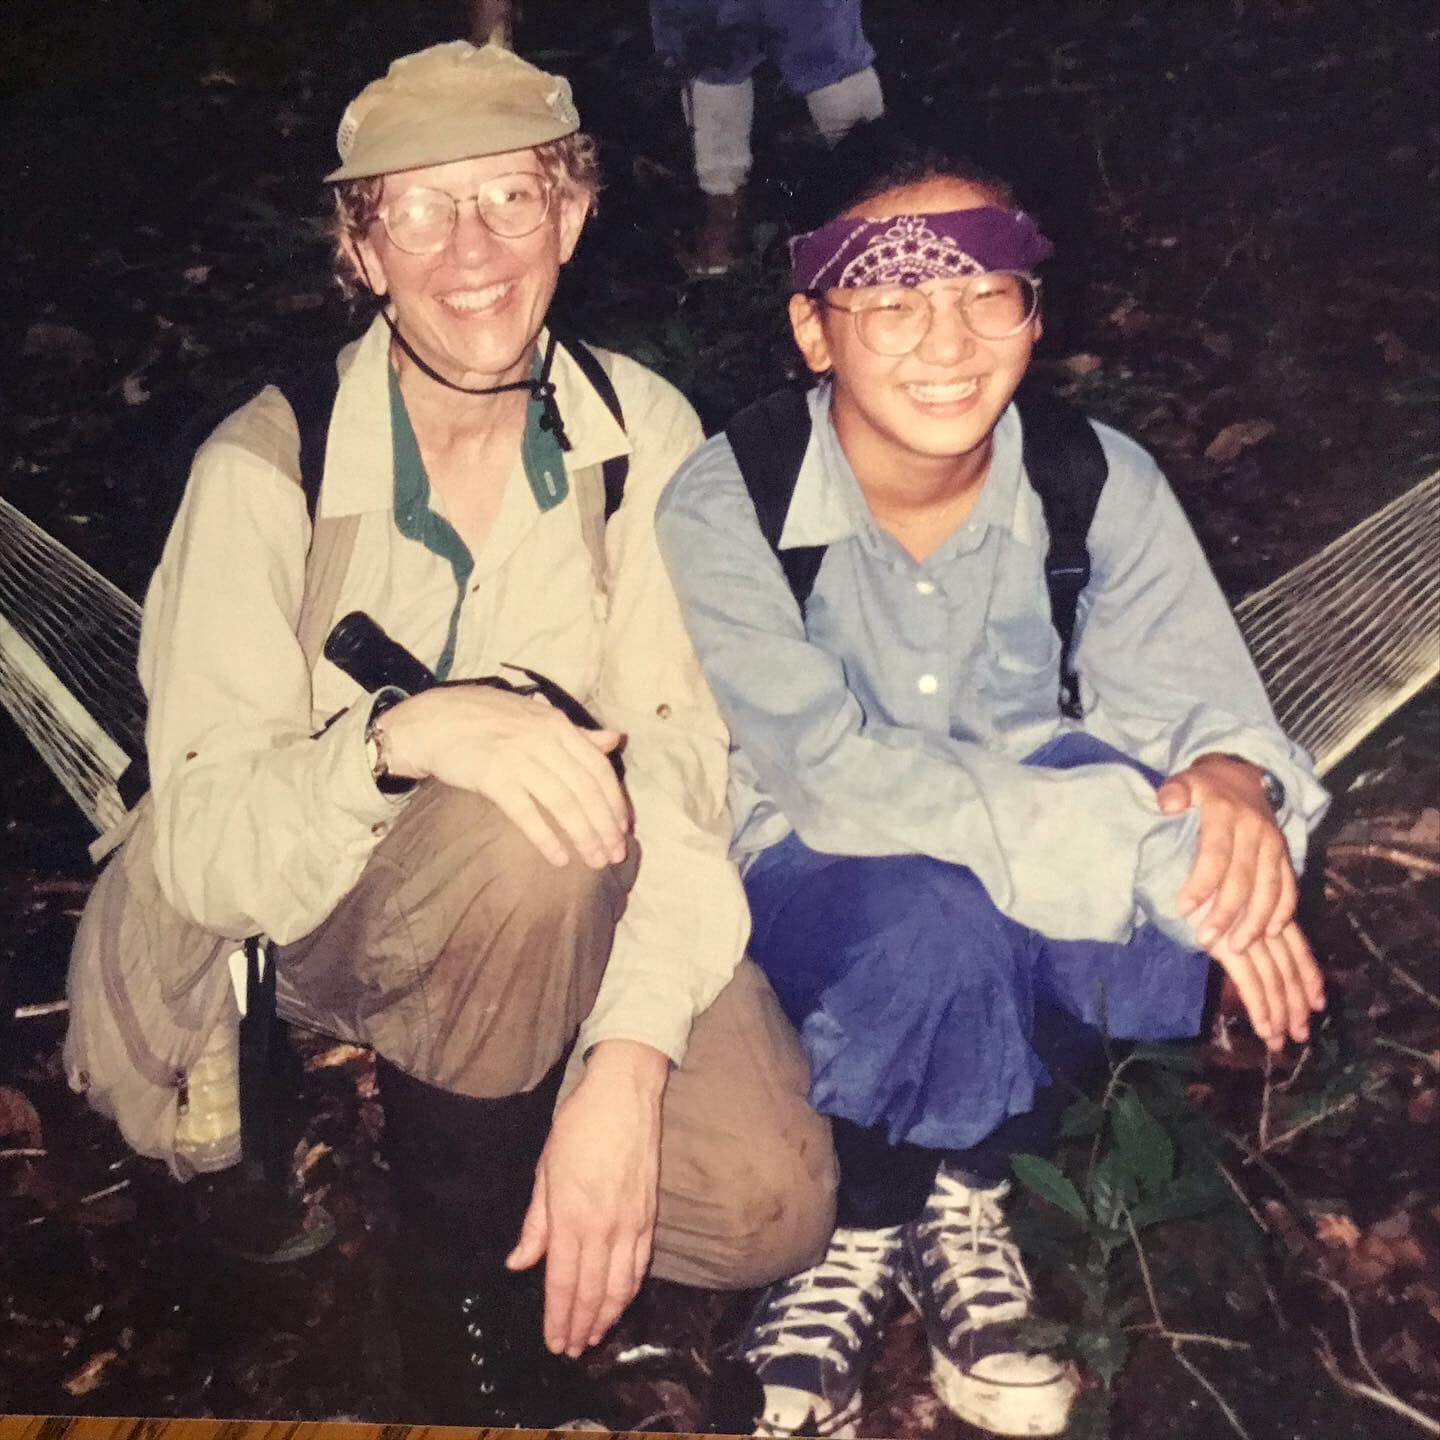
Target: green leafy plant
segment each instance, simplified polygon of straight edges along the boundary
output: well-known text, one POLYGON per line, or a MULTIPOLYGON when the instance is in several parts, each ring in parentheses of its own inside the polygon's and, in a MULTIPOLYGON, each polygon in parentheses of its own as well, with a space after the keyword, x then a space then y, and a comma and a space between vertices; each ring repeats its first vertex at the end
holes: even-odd
POLYGON ((1238 1434, 1245 1433, 1225 1400, 1183 1352, 1191 1344, 1245 1349, 1242 1342, 1172 1329, 1164 1317, 1144 1240, 1147 1231, 1199 1216, 1211 1217, 1244 1233, 1250 1225, 1224 1181, 1217 1157, 1223 1138, 1186 1094, 1185 1079, 1202 1069, 1195 1057, 1178 1047, 1139 1045, 1111 1061, 1101 1094, 1078 1098, 1063 1116, 1061 1164, 1028 1153, 1013 1156, 1013 1169, 1021 1185, 1044 1204, 1016 1217, 1015 1228, 1023 1250, 1054 1270, 1061 1285, 1078 1297, 1078 1317, 1069 1322, 1032 1321, 1026 1339, 1036 1348, 1070 1354, 1100 1381, 1099 1390, 1077 1409, 1070 1435, 1100 1438, 1108 1435, 1109 1397, 1130 1355, 1132 1332, 1142 1327, 1170 1342, 1177 1359, 1208 1391, 1238 1434))

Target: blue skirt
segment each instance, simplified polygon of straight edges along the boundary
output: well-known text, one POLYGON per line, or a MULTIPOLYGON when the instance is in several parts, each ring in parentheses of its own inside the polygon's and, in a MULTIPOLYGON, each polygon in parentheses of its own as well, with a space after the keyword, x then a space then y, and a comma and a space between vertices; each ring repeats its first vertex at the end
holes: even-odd
MULTIPOLYGON (((793 834, 752 860, 744 878, 754 921, 750 953, 767 974, 811 1061, 810 1102, 819 1112, 885 1131, 890 1140, 950 1151, 972 1148, 1011 1116, 1026 1113, 1052 1078, 1032 1046, 1037 1004, 1054 1007, 1119 1039, 1152 1040, 1192 1038, 1200 1025, 1210 959, 1185 949, 1147 924, 1126 943, 1052 940, 1001 915, 970 869, 918 855, 847 857, 813 852, 793 834)), ((1053 769, 1116 761, 1144 768, 1087 735, 1064 735, 1026 761, 1053 769)))

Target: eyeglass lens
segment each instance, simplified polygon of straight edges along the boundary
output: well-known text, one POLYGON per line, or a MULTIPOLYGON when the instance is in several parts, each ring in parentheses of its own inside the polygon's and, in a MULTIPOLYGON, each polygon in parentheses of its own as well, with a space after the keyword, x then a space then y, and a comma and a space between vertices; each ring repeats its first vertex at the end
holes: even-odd
MULTIPOLYGON (((1001 339, 1017 334, 1034 316, 1038 302, 1038 284, 1033 278, 1016 272, 994 271, 971 277, 956 291, 940 292, 956 296, 963 321, 978 338, 1001 339)), ((867 347, 881 354, 900 355, 915 349, 929 332, 936 302, 919 289, 896 289, 878 300, 852 309, 860 339, 867 347)))
POLYGON ((473 199, 482 221, 491 232, 504 238, 519 238, 534 232, 544 220, 549 209, 550 187, 543 176, 526 171, 494 177, 473 196, 457 197, 443 190, 421 187, 411 188, 384 207, 381 215, 388 235, 395 245, 410 254, 435 254, 446 246, 456 224, 460 204, 473 199))

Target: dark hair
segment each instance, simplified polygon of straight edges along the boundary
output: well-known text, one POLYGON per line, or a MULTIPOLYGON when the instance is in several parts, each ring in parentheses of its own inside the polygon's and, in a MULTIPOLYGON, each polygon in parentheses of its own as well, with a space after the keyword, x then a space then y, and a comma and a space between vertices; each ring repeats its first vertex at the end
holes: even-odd
POLYGON ((882 118, 856 125, 812 171, 791 187, 788 221, 791 233, 803 233, 817 228, 852 208, 889 190, 935 178, 951 178, 965 181, 987 192, 1001 206, 1016 208, 1016 197, 1009 183, 943 141, 888 114, 882 118))

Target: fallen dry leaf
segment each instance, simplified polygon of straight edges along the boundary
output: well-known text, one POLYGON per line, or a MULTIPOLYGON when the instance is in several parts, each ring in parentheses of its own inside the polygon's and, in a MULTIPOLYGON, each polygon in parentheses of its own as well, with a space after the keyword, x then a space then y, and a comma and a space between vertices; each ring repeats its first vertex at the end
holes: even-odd
POLYGON ((1409 1329, 1405 1328, 1388 1339, 1376 1352, 1376 1359, 1380 1364, 1401 1366, 1418 1378, 1435 1374, 1437 1370, 1437 1358, 1418 1342, 1409 1329))
POLYGON ((1234 357, 1234 343, 1230 336, 1206 330, 1201 333, 1201 343, 1209 353, 1219 359, 1228 361, 1234 357))
POLYGON ((1278 1236, 1292 1255, 1304 1255, 1307 1250, 1307 1242, 1302 1230, 1289 1208, 1278 1200, 1264 1199, 1261 1204, 1265 1222, 1271 1231, 1278 1236))
POLYGON ((1275 433, 1276 427, 1272 421, 1261 419, 1234 422, 1221 430, 1204 451, 1205 458, 1216 463, 1227 463, 1234 460, 1246 449, 1260 443, 1275 433))
POLYGON ((43 1130, 36 1110, 23 1093, 11 1087, 0 1086, 0 1139, 19 1148, 43 1148, 43 1130))
POLYGON ((1128 338, 1144 333, 1150 326, 1152 317, 1133 297, 1128 297, 1116 306, 1106 317, 1106 322, 1128 338))
POLYGON ((103 1383, 103 1372, 110 1362, 118 1357, 118 1350, 108 1349, 91 1356, 81 1367, 63 1382, 65 1391, 73 1396, 81 1396, 92 1392, 103 1383))
POLYGON ((1375 1223, 1370 1230, 1370 1234, 1383 1240, 1396 1240, 1410 1235, 1412 1226, 1409 1214, 1405 1210, 1400 1210, 1385 1219, 1375 1223))
POLYGON ((61 361, 73 365, 83 364, 95 358, 96 346, 91 338, 73 326, 51 322, 39 321, 29 325, 22 342, 22 354, 27 357, 61 361))
POLYGON ((273 303, 274 313, 281 316, 299 313, 320 308, 325 304, 325 297, 317 292, 301 292, 277 297, 273 303))
POLYGON ((1387 365, 1400 365, 1413 358, 1414 352, 1403 340, 1392 331, 1386 330, 1378 333, 1373 337, 1374 343, 1379 347, 1382 358, 1387 365))
POLYGON ((1440 1324, 1440 1292, 1434 1287, 1423 1282, 1412 1282, 1402 1293, 1402 1298, 1418 1303, 1423 1306, 1435 1324, 1440 1324))
POLYGON ((332 1153, 332 1147, 324 1141, 318 1141, 308 1147, 300 1157, 296 1165, 297 1177, 302 1179, 309 1174, 316 1164, 326 1156, 332 1153))
POLYGON ((1346 1257, 1343 1270, 1344 1282, 1353 1290, 1365 1289, 1386 1282, 1396 1270, 1422 1269, 1426 1260, 1420 1244, 1408 1235, 1391 1241, 1371 1233, 1364 1236, 1353 1252, 1346 1257))
POLYGON ((1429 1127, 1434 1121, 1437 1111, 1437 1091, 1433 1088, 1428 1088, 1421 1091, 1412 1098, 1407 1106, 1406 1114, 1409 1121, 1418 1126, 1429 1127))
POLYGON ((345 1065, 353 1061, 366 1059, 370 1053, 366 1048, 344 1042, 338 1042, 323 1051, 307 1057, 304 1067, 308 1072, 345 1065))
POLYGON ((1315 1225, 1316 1236, 1324 1245, 1354 1250, 1360 1242, 1362 1237, 1358 1226, 1349 1216, 1323 1213, 1316 1216, 1315 1225))
POLYGON ((1386 833, 1384 837, 1387 842, 1427 848, 1440 849, 1440 808, 1424 807, 1409 827, 1398 827, 1386 833))

